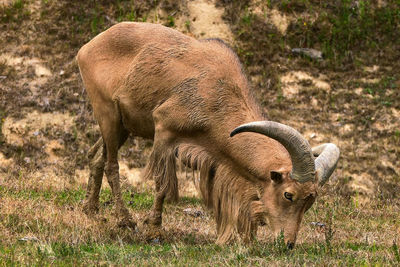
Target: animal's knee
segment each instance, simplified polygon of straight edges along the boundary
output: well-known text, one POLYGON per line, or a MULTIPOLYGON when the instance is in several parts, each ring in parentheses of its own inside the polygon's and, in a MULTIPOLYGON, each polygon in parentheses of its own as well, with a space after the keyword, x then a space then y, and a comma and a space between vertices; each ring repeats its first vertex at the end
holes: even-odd
POLYGON ((118 174, 119 168, 119 166, 117 162, 107 162, 104 170, 107 176, 109 177, 110 176, 114 176, 112 175, 118 174))

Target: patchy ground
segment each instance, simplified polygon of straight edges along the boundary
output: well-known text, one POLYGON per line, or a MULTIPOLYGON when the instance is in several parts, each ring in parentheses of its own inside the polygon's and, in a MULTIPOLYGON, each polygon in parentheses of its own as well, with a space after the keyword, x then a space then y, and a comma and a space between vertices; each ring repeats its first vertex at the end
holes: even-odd
MULTIPOLYGON (((272 260, 277 264, 312 264, 317 257, 322 265, 394 264, 400 261, 397 245, 400 241, 399 208, 400 176, 400 123, 399 26, 400 14, 394 1, 349 1, 339 1, 336 6, 316 1, 231 1, 218 0, 166 1, 133 1, 86 1, 82 3, 75 1, 6 0, 0 3, 0 262, 12 263, 127 264, 133 258, 139 263, 152 264, 262 264, 272 260), (93 118, 74 57, 81 46, 103 30, 124 19, 165 24, 197 38, 221 38, 231 45, 240 57, 256 95, 269 118, 293 126, 306 136, 312 145, 328 142, 336 143, 342 152, 338 168, 311 211, 306 216, 299 238, 300 247, 290 254, 273 241, 266 228, 259 232, 260 244, 249 247, 239 245, 221 248, 214 245, 215 225, 210 215, 203 209, 192 181, 192 173, 180 173, 180 187, 183 197, 177 206, 167 205, 165 221, 165 240, 149 244, 141 225, 137 233, 117 228, 110 206, 110 190, 105 181, 101 197, 102 207, 98 219, 87 218, 80 210, 88 175, 86 152, 99 136, 98 128, 93 118), (290 50, 297 47, 315 48, 324 52, 324 60, 318 61, 293 55, 290 50)), ((151 141, 131 137, 120 152, 120 167, 125 201, 139 222, 152 204, 152 182, 141 182, 140 176, 152 145, 151 141)))

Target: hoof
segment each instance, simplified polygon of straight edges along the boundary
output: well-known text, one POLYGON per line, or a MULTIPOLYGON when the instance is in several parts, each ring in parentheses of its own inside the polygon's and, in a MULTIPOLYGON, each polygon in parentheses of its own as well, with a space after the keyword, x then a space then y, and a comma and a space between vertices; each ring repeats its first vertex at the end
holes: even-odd
POLYGON ((89 203, 85 203, 83 207, 83 211, 86 215, 91 216, 97 214, 99 212, 99 208, 98 205, 92 205, 94 204, 90 205, 89 203))
POLYGON ((132 228, 130 229, 135 230, 137 225, 136 222, 131 219, 126 217, 126 218, 123 219, 119 221, 117 225, 119 226, 117 227, 126 228, 132 228))
POLYGON ((150 242, 154 244, 160 244, 163 239, 164 233, 161 227, 149 225, 145 230, 144 232, 147 242, 150 242))
POLYGON ((162 218, 163 217, 159 216, 150 215, 146 217, 143 222, 146 225, 150 225, 156 227, 161 227, 162 222, 162 218))

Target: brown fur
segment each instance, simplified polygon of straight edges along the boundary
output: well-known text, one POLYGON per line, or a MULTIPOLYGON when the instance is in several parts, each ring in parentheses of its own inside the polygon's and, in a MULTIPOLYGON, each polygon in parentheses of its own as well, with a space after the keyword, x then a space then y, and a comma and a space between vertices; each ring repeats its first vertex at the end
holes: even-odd
POLYGON ((248 241, 256 234, 258 224, 264 219, 265 213, 263 205, 259 200, 260 190, 262 190, 249 181, 231 171, 229 167, 216 161, 201 147, 193 146, 184 144, 179 146, 179 150, 178 159, 188 166, 192 166, 198 170, 200 182, 200 189, 203 200, 208 208, 212 210, 216 219, 218 236, 217 243, 222 244, 231 241, 240 236, 243 240, 248 241))
POLYGON ((96 211, 103 169, 112 188, 117 214, 122 217, 122 225, 132 225, 129 214, 122 201, 119 183, 117 152, 129 133, 135 136, 154 139, 153 149, 144 177, 156 179, 156 189, 154 205, 147 222, 154 226, 160 226, 162 221, 162 209, 165 196, 175 201, 178 197, 178 183, 176 175, 176 158, 199 172, 200 190, 207 206, 212 209, 217 223, 218 243, 226 243, 239 236, 247 242, 254 237, 259 223, 268 217, 275 232, 282 229, 288 232, 287 241, 294 243, 302 216, 309 202, 307 196, 315 191, 309 184, 304 186, 287 178, 292 166, 288 152, 277 141, 255 133, 245 133, 233 138, 229 137, 230 132, 240 124, 264 119, 253 98, 239 60, 233 51, 221 41, 215 39, 199 41, 164 26, 142 23, 120 23, 99 35, 80 49, 77 58, 83 80, 103 137, 93 147, 88 154, 91 159, 91 174, 89 180, 85 209, 89 213, 96 211), (299 199, 295 206, 282 197, 288 189, 299 199), (282 173, 284 179, 277 181, 271 180, 271 171, 282 173))

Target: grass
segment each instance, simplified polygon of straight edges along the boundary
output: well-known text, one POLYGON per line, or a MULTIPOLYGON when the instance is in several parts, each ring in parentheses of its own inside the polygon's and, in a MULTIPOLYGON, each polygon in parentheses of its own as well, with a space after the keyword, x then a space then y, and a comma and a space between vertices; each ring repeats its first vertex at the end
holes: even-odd
POLYGON ((27 18, 30 14, 29 10, 25 9, 27 0, 14 0, 11 5, 0 5, 0 21, 5 23, 10 22, 17 22, 27 18))
POLYGON ((2 127, 5 120, 6 115, 4 111, 0 108, 0 144, 4 143, 3 142, 3 138, 2 127))
MULTIPOLYGON (((355 204, 337 196, 332 199, 324 197, 318 201, 306 215, 299 237, 300 241, 293 251, 287 249, 282 236, 275 240, 264 237, 269 229, 261 229, 259 236, 260 241, 249 245, 239 243, 225 246, 218 246, 213 243, 215 235, 203 235, 213 227, 212 217, 191 218, 181 211, 188 206, 199 210, 202 205, 198 198, 183 197, 177 205, 167 204, 164 213, 165 240, 158 244, 154 244, 146 240, 144 226, 140 226, 140 232, 136 233, 126 229, 118 229, 109 204, 111 192, 108 188, 102 191, 100 216, 105 220, 94 220, 81 213, 80 208, 85 192, 80 186, 68 190, 12 188, 0 186, 0 194, 2 198, 0 221, 0 266, 29 265, 120 265, 135 264, 143 266, 158 265, 176 265, 180 266, 195 265, 250 265, 261 266, 269 263, 298 266, 314 264, 348 266, 395 265, 399 263, 398 237, 393 235, 400 226, 397 219, 399 210, 398 202, 377 203, 368 205, 355 204), (313 221, 323 222, 326 226, 319 228, 311 225, 313 221), (21 237, 36 237, 30 241, 21 241, 21 237), (369 237, 364 237, 365 233, 372 233, 369 237)), ((123 191, 123 199, 133 214, 140 214, 140 218, 150 210, 153 200, 151 192, 133 193, 133 189, 123 191)))
MULTIPOLYGON (((14 199, 27 200, 33 200, 37 201, 40 200, 53 202, 56 206, 65 206, 74 205, 82 202, 84 199, 86 191, 80 187, 74 190, 66 189, 58 191, 54 191, 47 189, 18 189, 8 188, 0 185, 0 195, 6 196, 14 199)), ((131 191, 124 191, 123 197, 125 204, 135 210, 149 210, 153 204, 153 196, 151 192, 138 193, 134 193, 131 191)), ((110 206, 112 201, 112 194, 110 188, 101 190, 100 199, 101 204, 105 206, 110 206)), ((190 198, 186 197, 181 200, 182 204, 199 204, 199 200, 195 198, 190 198)))
MULTIPOLYGON (((316 3, 310 0, 287 0, 283 1, 267 1, 263 5, 280 10, 284 14, 297 18, 290 21, 286 34, 282 34, 273 27, 268 26, 268 19, 257 16, 247 7, 252 5, 250 1, 238 1, 230 3, 226 16, 234 27, 234 32, 238 40, 245 41, 238 46, 244 51, 256 51, 252 49, 243 47, 247 39, 257 39, 257 45, 264 43, 263 47, 267 47, 266 51, 257 52, 268 56, 275 53, 287 53, 287 47, 293 48, 298 47, 314 48, 322 51, 326 62, 334 67, 339 67, 345 64, 353 64, 360 59, 369 59, 364 57, 367 52, 378 50, 382 52, 391 53, 387 48, 399 44, 400 3, 394 0, 385 1, 385 5, 377 6, 375 1, 366 0, 362 1, 339 0, 334 3, 327 1, 316 3), (274 45, 281 42, 281 46, 274 45), (264 29, 259 31, 260 27, 264 29)), ((256 62, 262 59, 257 55, 246 55, 242 56, 242 62, 256 62)), ((313 62, 317 67, 319 63, 313 62)))
POLYGON ((175 18, 172 16, 168 16, 167 21, 167 22, 166 26, 170 27, 174 27, 175 25, 175 18))
POLYGON ((244 266, 248 265, 259 266, 272 262, 285 265, 300 266, 315 264, 322 266, 335 262, 335 266, 371 266, 394 265, 399 264, 398 251, 394 249, 397 256, 390 259, 388 254, 387 247, 355 243, 347 243, 340 247, 336 247, 332 253, 327 253, 323 246, 316 244, 302 244, 292 251, 282 249, 275 244, 256 244, 252 246, 235 245, 222 247, 212 244, 205 245, 165 244, 158 245, 140 244, 126 244, 108 243, 104 244, 90 243, 74 245, 60 242, 49 243, 23 242, 19 242, 6 246, 0 243, 0 261, 6 266, 23 264, 24 265, 68 265, 72 264, 81 266, 89 264, 100 265, 106 264, 151 266, 158 265, 190 266, 207 265, 244 266))
POLYGON ((398 90, 397 83, 396 85, 397 78, 393 76, 385 76, 376 83, 362 83, 361 85, 364 89, 364 93, 365 93, 373 97, 374 100, 377 104, 390 107, 392 105, 393 97, 395 94, 395 90, 398 90))

